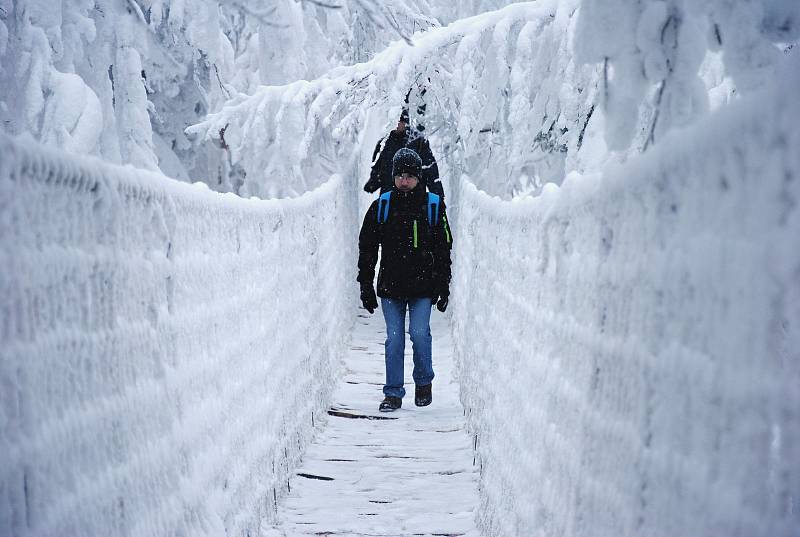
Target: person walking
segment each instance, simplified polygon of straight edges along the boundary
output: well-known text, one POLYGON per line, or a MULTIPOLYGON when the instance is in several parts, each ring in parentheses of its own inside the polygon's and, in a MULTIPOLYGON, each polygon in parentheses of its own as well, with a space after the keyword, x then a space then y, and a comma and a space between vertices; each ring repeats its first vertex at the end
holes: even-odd
POLYGON ((430 329, 430 315, 434 304, 441 313, 446 310, 449 298, 452 237, 443 200, 438 195, 426 192, 425 186, 419 179, 422 169, 422 160, 416 152, 408 148, 401 148, 393 155, 391 172, 395 186, 372 203, 365 216, 359 237, 358 281, 361 285, 361 304, 371 315, 378 306, 377 297, 381 297, 381 305, 386 325, 385 357, 386 381, 383 390, 384 398, 378 409, 385 412, 401 408, 404 395, 404 359, 406 310, 410 315, 409 332, 413 348, 415 402, 416 406, 428 406, 432 401, 432 382, 434 375, 432 364, 432 337, 430 329), (381 256, 376 295, 373 283, 379 248, 381 256))
POLYGON ((394 130, 390 131, 389 135, 379 140, 373 153, 370 177, 364 187, 365 192, 372 193, 380 189, 382 194, 390 191, 395 187, 392 172, 393 157, 400 148, 408 148, 414 151, 420 157, 422 164, 418 178, 430 192, 444 198, 444 190, 439 178, 438 165, 433 155, 428 141, 419 130, 411 128, 409 124, 409 113, 407 108, 403 108, 401 115, 394 130))

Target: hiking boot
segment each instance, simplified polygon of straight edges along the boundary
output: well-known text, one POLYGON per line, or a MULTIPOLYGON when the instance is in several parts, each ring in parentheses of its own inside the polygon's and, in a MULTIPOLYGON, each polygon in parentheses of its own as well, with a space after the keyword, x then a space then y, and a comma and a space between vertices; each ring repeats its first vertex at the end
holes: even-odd
POLYGON ((419 407, 427 406, 431 404, 432 400, 432 383, 427 385, 421 386, 417 385, 415 388, 415 405, 419 407))
POLYGON ((398 397, 386 396, 384 400, 380 404, 379 411, 384 412, 391 412, 398 409, 402 407, 402 399, 398 397))

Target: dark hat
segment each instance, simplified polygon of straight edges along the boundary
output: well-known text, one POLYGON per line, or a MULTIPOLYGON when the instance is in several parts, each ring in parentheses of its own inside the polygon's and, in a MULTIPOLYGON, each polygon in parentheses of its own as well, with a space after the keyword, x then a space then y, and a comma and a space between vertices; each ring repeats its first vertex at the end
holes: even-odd
POLYGON ((414 150, 407 148, 401 148, 394 154, 392 162, 392 177, 396 176, 403 173, 408 173, 412 174, 419 179, 421 174, 422 162, 420 157, 414 150))
POLYGON ((403 107, 399 120, 400 121, 407 123, 409 123, 409 111, 407 107, 403 107))

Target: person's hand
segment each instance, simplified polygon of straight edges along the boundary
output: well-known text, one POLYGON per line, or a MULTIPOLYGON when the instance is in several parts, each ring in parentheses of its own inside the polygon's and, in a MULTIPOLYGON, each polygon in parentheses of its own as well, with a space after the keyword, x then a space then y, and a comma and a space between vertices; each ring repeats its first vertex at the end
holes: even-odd
POLYGON ((377 298, 374 290, 371 284, 366 285, 362 285, 361 288, 360 299, 361 297, 362 306, 371 314, 373 314, 375 309, 377 309, 378 305, 377 298))
POLYGON ((437 309, 441 312, 445 312, 448 305, 449 299, 449 289, 446 288, 438 293, 438 300, 436 301, 436 305, 437 309))
POLYGON ((379 189, 380 188, 380 184, 370 181, 369 181, 364 185, 363 190, 368 193, 372 193, 379 189))

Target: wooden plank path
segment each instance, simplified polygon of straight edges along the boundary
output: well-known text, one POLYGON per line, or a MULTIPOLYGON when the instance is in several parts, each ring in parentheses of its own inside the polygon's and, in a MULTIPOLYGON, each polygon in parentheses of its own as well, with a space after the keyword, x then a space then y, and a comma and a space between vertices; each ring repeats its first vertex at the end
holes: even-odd
POLYGON ((315 535, 346 537, 377 536, 451 536, 480 537, 475 525, 475 513, 478 505, 477 482, 471 442, 464 429, 463 409, 458 398, 458 387, 453 377, 453 349, 449 328, 440 313, 434 311, 432 317, 434 379, 432 406, 419 408, 414 405, 411 346, 407 335, 405 377, 407 393, 401 409, 392 413, 381 413, 376 409, 383 396, 385 326, 379 309, 374 315, 359 314, 349 354, 344 361, 345 371, 335 392, 326 425, 309 448, 300 467, 290 482, 291 491, 279 510, 279 524, 274 529, 275 534, 289 537, 315 535))

